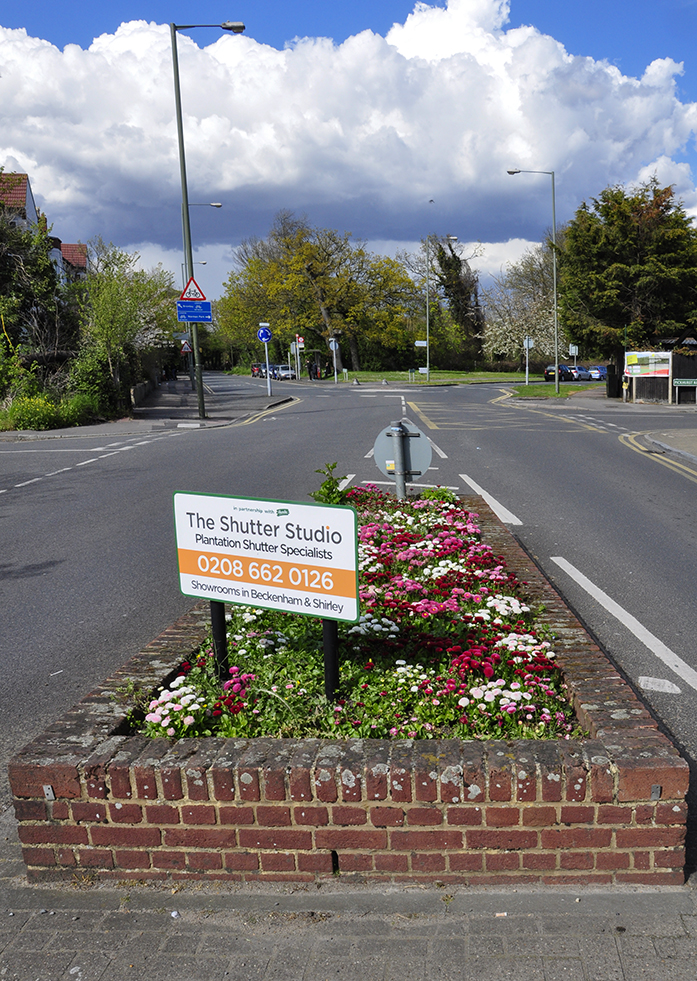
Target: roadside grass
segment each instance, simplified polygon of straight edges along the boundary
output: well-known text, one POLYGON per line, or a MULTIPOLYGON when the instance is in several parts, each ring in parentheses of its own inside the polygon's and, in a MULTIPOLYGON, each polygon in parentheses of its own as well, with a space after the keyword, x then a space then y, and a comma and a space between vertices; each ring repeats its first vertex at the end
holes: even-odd
MULTIPOLYGON (((518 384, 525 381, 525 372, 485 371, 449 371, 431 370, 429 382, 426 376, 417 372, 410 377, 409 371, 348 371, 348 383, 352 384, 354 379, 361 383, 379 383, 385 380, 389 383, 407 384, 416 386, 488 383, 501 384, 518 384)), ((225 373, 240 375, 250 375, 250 368, 243 366, 237 366, 225 373)), ((541 382, 544 377, 540 374, 531 374, 530 377, 536 382, 541 382)), ((324 385, 333 384, 333 376, 323 379, 319 383, 324 385)), ((338 380, 340 384, 347 384, 340 373, 338 380)), ((306 375, 301 374, 300 380, 308 381, 306 375)))
POLYGON ((513 389, 513 395, 526 398, 554 398, 565 399, 571 396, 588 390, 597 389, 604 386, 605 382, 598 382, 587 384, 576 385, 567 383, 561 383, 558 395, 552 382, 546 382, 541 384, 520 385, 513 389))

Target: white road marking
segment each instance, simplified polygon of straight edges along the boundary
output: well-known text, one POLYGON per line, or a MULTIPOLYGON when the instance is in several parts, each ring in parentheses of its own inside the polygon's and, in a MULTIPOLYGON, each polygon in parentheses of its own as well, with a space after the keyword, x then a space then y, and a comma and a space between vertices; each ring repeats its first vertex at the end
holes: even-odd
POLYGON ((91 458, 89 459, 75 464, 75 467, 79 467, 95 462, 97 462, 99 458, 91 458))
MULTIPOLYGON (((449 490, 456 491, 460 489, 457 485, 451 486, 436 484, 410 483, 407 484, 407 490, 409 487, 422 488, 440 488, 444 487, 449 490)), ((382 486, 390 486, 394 487, 395 481, 363 480, 362 484, 372 484, 382 486)))
POLYGON ((648 691, 657 691, 672 694, 681 694, 681 689, 666 679, 643 676, 639 676, 638 681, 639 687, 648 691))
POLYGON ((448 459, 447 455, 429 436, 428 438, 430 443, 433 449, 439 455, 441 459, 448 459))
POLYGON ((372 458, 374 454, 374 447, 370 449, 370 451, 363 457, 366 459, 372 458))
POLYGON ((14 486, 18 488, 21 487, 27 486, 42 479, 41 477, 37 477, 21 483, 15 484, 14 486))
POLYGON ((348 474, 339 484, 339 490, 343 490, 349 485, 352 480, 356 475, 355 473, 353 474, 348 474))
POLYGON ((607 594, 599 588, 563 557, 552 557, 550 558, 603 607, 616 618, 661 661, 691 687, 697 691, 697 672, 640 623, 636 618, 618 604, 607 594))
POLYGON ((460 478, 464 480, 472 489, 484 499, 494 512, 504 524, 522 526, 523 522, 519 519, 479 485, 465 474, 459 474, 460 478))

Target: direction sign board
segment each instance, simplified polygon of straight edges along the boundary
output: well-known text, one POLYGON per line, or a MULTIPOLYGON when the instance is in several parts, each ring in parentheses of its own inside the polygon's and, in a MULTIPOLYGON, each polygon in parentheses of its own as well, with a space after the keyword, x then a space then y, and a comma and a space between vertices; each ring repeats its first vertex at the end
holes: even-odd
POLYGON ((423 340, 418 340, 414 342, 416 348, 417 347, 427 347, 427 341, 423 340))
POLYGON ((181 295, 180 300, 185 301, 189 300, 200 301, 205 301, 206 299, 205 295, 192 276, 188 282, 181 295))
POLYGON ((177 303, 177 318, 179 322, 209 323, 212 322, 212 305, 210 301, 203 301, 201 302, 189 300, 179 300, 177 303))
POLYGON ((178 492, 173 495, 180 588, 185 595, 354 623, 359 617, 357 565, 357 514, 351 507, 310 504, 178 492))

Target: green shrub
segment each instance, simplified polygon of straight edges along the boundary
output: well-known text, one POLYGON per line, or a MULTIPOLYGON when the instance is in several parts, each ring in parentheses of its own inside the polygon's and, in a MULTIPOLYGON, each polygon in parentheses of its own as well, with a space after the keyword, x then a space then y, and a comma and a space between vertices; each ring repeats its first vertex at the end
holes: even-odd
POLYGON ((62 400, 59 409, 59 414, 62 420, 61 424, 67 427, 85 425, 90 423, 100 414, 98 405, 93 397, 85 392, 78 392, 62 400))
POLYGON ((60 427, 62 421, 60 411, 56 404, 43 395, 21 397, 14 400, 9 409, 9 418, 14 428, 18 430, 43 430, 60 427))

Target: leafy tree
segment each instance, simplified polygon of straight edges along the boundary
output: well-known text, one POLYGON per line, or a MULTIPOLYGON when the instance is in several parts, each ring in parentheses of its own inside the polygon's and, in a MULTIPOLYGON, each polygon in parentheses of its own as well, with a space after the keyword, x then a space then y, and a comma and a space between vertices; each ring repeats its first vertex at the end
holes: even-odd
POLYGON ((661 188, 654 179, 629 191, 620 186, 608 187, 589 205, 584 202, 563 232, 559 253, 559 286, 561 315, 572 340, 620 362, 624 346, 635 349, 655 347, 661 337, 678 333, 686 326, 697 323, 697 232, 671 187, 661 188))
POLYGON ((408 332, 415 291, 413 282, 401 264, 395 260, 369 254, 361 243, 353 243, 349 233, 311 227, 305 218, 298 219, 291 212, 280 212, 266 240, 249 239, 237 249, 237 269, 230 274, 218 308, 219 328, 230 342, 251 352, 259 348, 255 336, 258 322, 271 322, 280 355, 297 334, 305 336, 306 350, 326 351, 329 359, 328 340, 335 335, 348 347, 353 369, 359 370, 362 360, 370 358, 372 346, 379 346, 382 353, 409 346, 408 332))
POLYGON ((122 367, 131 352, 143 351, 165 343, 176 326, 175 293, 173 275, 159 266, 149 271, 138 270, 139 254, 130 254, 99 239, 91 245, 91 259, 82 311, 83 339, 106 358, 114 388, 119 389, 122 367))
POLYGON ((548 358, 554 355, 553 273, 551 244, 547 242, 526 251, 517 262, 508 264, 500 276, 494 277, 492 286, 482 292, 486 310, 486 323, 484 339, 484 353, 491 359, 524 360, 523 340, 528 335, 534 340, 534 352, 536 357, 548 358))
POLYGON ((43 365, 62 354, 73 351, 77 345, 78 328, 74 305, 71 301, 69 290, 60 283, 50 255, 53 244, 44 222, 33 228, 25 228, 14 222, 12 213, 0 205, 0 309, 9 341, 24 357, 43 365))
POLYGON ((435 241, 435 256, 437 264, 436 277, 442 295, 446 301, 451 318, 456 328, 458 361, 469 367, 482 357, 482 334, 484 323, 478 295, 478 274, 472 270, 468 260, 462 256, 461 251, 447 238, 435 241))

